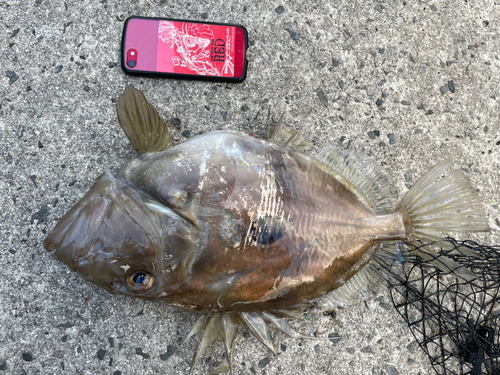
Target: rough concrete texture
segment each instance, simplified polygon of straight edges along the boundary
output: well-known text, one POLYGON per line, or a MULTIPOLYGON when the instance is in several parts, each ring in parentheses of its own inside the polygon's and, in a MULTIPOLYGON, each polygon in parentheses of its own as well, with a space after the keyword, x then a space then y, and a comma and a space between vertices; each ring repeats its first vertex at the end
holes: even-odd
MULTIPOLYGON (((311 1, 236 1, 208 0, 176 1, 0 0, 0 128, 1 132, 0 289, 0 374, 187 374, 196 339, 179 344, 197 317, 162 305, 108 294, 75 275, 42 248, 42 239, 64 213, 85 194, 102 171, 116 170, 129 159, 137 156, 119 127, 115 112, 115 101, 128 83, 140 88, 165 118, 180 118, 180 129, 171 128, 177 143, 187 139, 181 134, 188 129, 191 137, 216 129, 236 129, 262 136, 268 105, 272 105, 275 118, 283 111, 287 122, 308 132, 317 147, 336 144, 365 153, 386 169, 400 197, 432 164, 451 156, 479 191, 492 229, 489 234, 459 237, 472 238, 486 244, 500 244, 500 157, 499 102, 500 6, 499 2, 450 0, 434 1, 353 1, 349 0, 311 1), (124 21, 130 15, 155 16, 245 24, 250 40, 248 77, 242 85, 126 77, 119 65, 120 38, 124 21)), ((350 308, 336 310, 335 317, 316 308, 294 326, 305 333, 326 336, 334 332, 342 337, 339 342, 295 340, 282 336, 279 353, 275 356, 242 330, 236 339, 233 358, 235 374, 431 374, 432 367, 391 305, 387 291, 377 297, 350 308)), ((206 352, 193 374, 205 374, 222 359, 223 347, 219 343, 206 352)))

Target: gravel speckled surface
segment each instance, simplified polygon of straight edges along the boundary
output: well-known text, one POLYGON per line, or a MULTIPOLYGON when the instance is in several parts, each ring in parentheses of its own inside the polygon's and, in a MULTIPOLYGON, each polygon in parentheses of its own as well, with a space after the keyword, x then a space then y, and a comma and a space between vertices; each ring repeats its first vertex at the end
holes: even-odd
MULTIPOLYGON (((142 90, 164 118, 176 118, 170 130, 176 143, 215 129, 235 129, 262 136, 269 104, 276 120, 283 111, 287 123, 307 131, 317 148, 335 143, 367 154, 384 168, 400 197, 431 165, 451 156, 479 191, 491 226, 490 233, 463 237, 498 245, 500 241, 500 103, 500 5, 493 1, 310 1, 241 1, 232 3, 220 0, 180 2, 168 1, 0 0, 0 207, 0 271, 2 282, 0 298, 0 374, 187 374, 196 340, 179 345, 198 316, 162 305, 109 294, 84 281, 55 260, 42 247, 43 238, 68 209, 87 192, 101 172, 117 169, 136 154, 116 121, 115 102, 128 83, 142 90), (119 65, 120 39, 124 21, 129 15, 152 16, 237 23, 247 26, 250 41, 248 77, 242 85, 126 77, 119 65)), ((327 337, 331 340, 295 340, 281 336, 279 353, 275 356, 242 330, 234 343, 234 374, 432 374, 431 365, 392 306, 386 291, 379 295, 355 306, 330 313, 315 309, 292 325, 306 334, 327 337)), ((193 374, 203 374, 212 370, 222 358, 223 349, 220 343, 206 351, 193 374)))

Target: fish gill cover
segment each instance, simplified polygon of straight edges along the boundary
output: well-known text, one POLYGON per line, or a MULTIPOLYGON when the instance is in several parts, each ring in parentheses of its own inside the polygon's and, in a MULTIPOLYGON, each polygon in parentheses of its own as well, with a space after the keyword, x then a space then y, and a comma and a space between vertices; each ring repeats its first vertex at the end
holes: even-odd
POLYGON ((474 272, 478 277, 472 281, 466 281, 449 274, 445 274, 434 267, 427 261, 417 257, 411 257, 411 252, 425 245, 417 246, 409 244, 411 260, 401 267, 395 266, 390 267, 387 280, 391 289, 391 295, 395 308, 408 325, 415 339, 428 356, 436 372, 441 375, 461 374, 468 375, 478 375, 482 374, 495 375, 500 374, 500 306, 498 301, 500 285, 500 246, 484 246, 471 241, 461 242, 447 237, 446 246, 442 246, 437 256, 450 258, 474 272))

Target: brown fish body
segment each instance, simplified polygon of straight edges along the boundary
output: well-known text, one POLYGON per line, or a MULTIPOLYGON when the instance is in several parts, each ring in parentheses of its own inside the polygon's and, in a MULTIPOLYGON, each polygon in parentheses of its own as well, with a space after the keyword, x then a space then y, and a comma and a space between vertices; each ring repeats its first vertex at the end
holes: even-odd
POLYGON ((207 313, 212 307, 216 311, 258 311, 283 308, 314 299, 342 284, 369 260, 380 240, 404 238, 406 232, 401 214, 378 215, 359 191, 341 176, 313 158, 271 142, 256 139, 238 132, 213 132, 196 138, 167 151, 135 160, 123 168, 118 176, 133 187, 172 207, 179 196, 199 201, 201 213, 189 212, 185 214, 199 230, 200 244, 196 250, 195 260, 189 273, 171 267, 156 279, 164 279, 163 300, 180 308, 207 313))
POLYGON ((111 292, 128 294, 143 298, 164 301, 178 308, 199 312, 259 311, 284 308, 315 299, 343 284, 369 261, 381 240, 405 238, 407 230, 401 213, 378 214, 367 199, 342 176, 314 158, 272 142, 256 139, 242 133, 226 131, 205 134, 163 152, 144 155, 127 163, 114 178, 108 172, 102 176, 87 195, 61 220, 45 242, 46 249, 57 249, 56 257, 85 278, 111 292), (126 280, 138 270, 154 276, 154 286, 143 293, 131 292, 126 280))

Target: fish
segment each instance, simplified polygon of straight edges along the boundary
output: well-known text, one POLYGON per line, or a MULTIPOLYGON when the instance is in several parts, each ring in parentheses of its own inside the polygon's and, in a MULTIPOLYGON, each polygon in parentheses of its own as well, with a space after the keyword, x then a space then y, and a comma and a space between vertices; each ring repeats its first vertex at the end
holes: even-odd
MULTIPOLYGON (((235 131, 215 131, 200 135, 174 146, 167 124, 139 90, 129 85, 117 101, 118 122, 140 156, 125 164, 115 176, 109 170, 101 175, 87 194, 64 215, 44 240, 44 249, 54 252, 54 257, 86 280, 111 293, 166 303, 172 307, 201 315, 185 339, 199 333, 200 339, 191 364, 191 371, 206 348, 220 338, 227 356, 213 374, 231 370, 231 350, 238 327, 244 326, 272 352, 278 351, 270 333, 270 324, 295 339, 308 337, 294 330, 287 319, 300 317, 305 308, 316 304, 327 306, 352 295, 359 296, 363 285, 383 283, 384 267, 402 254, 401 243, 443 243, 440 232, 477 232, 489 230, 481 200, 460 170, 445 173, 453 164, 449 159, 440 162, 420 178, 396 204, 386 175, 375 164, 360 153, 331 146, 314 153, 306 152, 310 144, 305 135, 284 124, 283 117, 274 125, 267 119, 265 140, 235 131)), ((415 255, 431 262, 440 270, 468 280, 475 279, 473 273, 452 260, 437 256, 433 246, 415 246, 415 255)))

